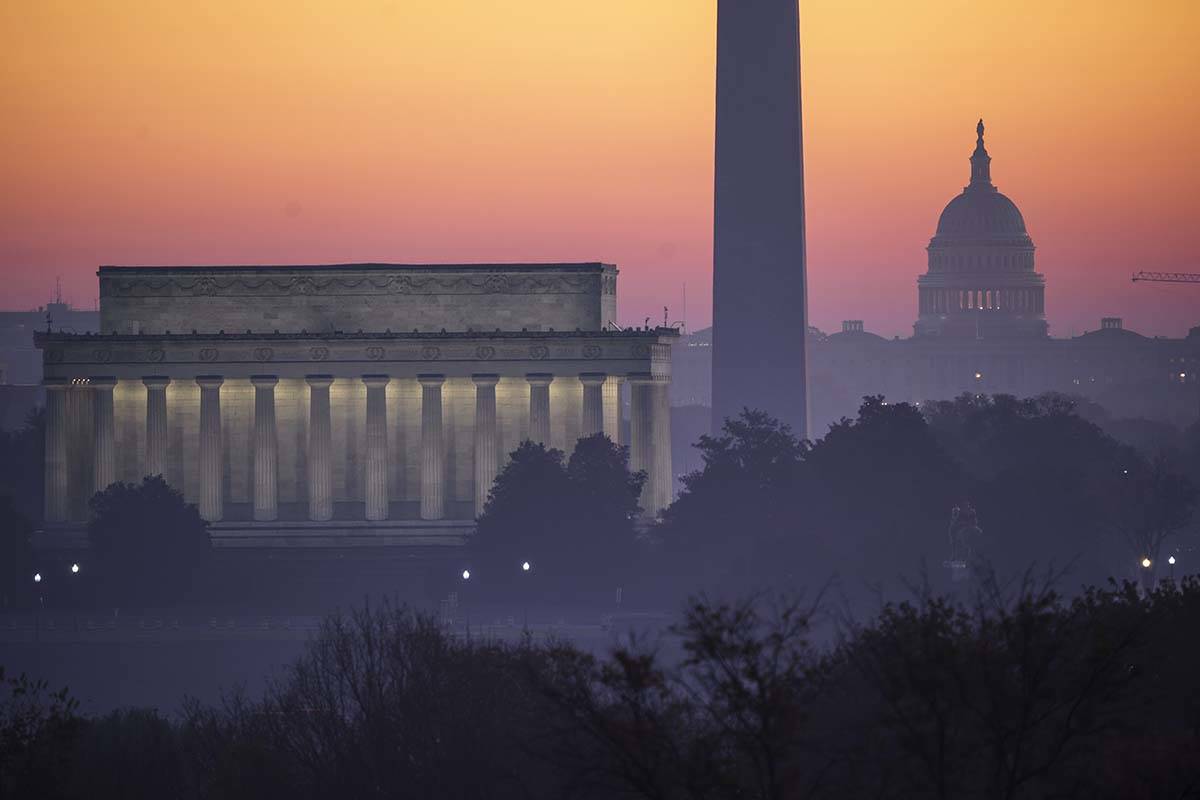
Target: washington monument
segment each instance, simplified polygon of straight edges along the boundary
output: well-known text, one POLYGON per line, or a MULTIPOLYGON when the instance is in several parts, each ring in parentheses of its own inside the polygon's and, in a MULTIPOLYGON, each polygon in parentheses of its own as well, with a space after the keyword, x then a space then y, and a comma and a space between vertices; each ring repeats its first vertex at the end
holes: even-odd
POLYGON ((804 195, 800 87, 798 0, 718 0, 714 234, 713 429, 718 430, 726 417, 736 416, 745 407, 763 410, 789 424, 799 435, 807 435, 805 336, 807 315, 804 195))

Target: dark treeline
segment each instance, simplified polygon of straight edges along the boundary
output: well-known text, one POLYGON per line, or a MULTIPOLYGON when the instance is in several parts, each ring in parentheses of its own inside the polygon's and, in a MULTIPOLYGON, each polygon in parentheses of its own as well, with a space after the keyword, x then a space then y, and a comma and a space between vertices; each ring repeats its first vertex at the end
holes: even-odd
POLYGON ((1197 488, 1200 484, 1200 424, 1174 440, 1174 446, 1147 451, 1119 441, 1078 413, 1073 400, 1055 394, 1029 399, 964 395, 956 400, 918 407, 866 397, 856 419, 840 421, 816 442, 802 441, 770 417, 750 410, 727 422, 720 434, 698 440, 703 466, 682 478, 683 490, 659 523, 644 531, 623 522, 619 514, 632 508, 640 483, 623 468, 628 453, 601 437, 582 441, 566 467, 563 454, 529 444, 514 454, 487 506, 473 544, 480 585, 501 594, 519 591, 517 565, 546 553, 554 576, 538 575, 538 590, 607 597, 614 584, 632 585, 647 602, 672 605, 699 588, 734 596, 766 587, 831 586, 857 609, 878 607, 878 596, 899 597, 906 591, 906 577, 928 574, 936 587, 950 582, 942 563, 951 557, 950 529, 954 508, 979 520, 970 548, 974 564, 1011 577, 1035 565, 1064 571, 1063 591, 1104 584, 1111 576, 1151 584, 1160 577, 1195 573, 1200 553, 1193 550, 1197 488), (585 493, 573 479, 576 461, 590 464, 585 493))
POLYGON ((821 609, 765 597, 736 605, 694 599, 671 634, 655 643, 630 644, 600 658, 554 641, 507 644, 452 636, 432 619, 386 603, 329 619, 307 652, 259 697, 233 696, 217 707, 188 702, 178 719, 136 710, 82 718, 70 697, 20 678, 6 680, 0 703, 0 794, 6 797, 181 798, 732 798, 1183 798, 1200 796, 1200 698, 1195 691, 1200 649, 1190 632, 1200 627, 1200 584, 1189 580, 1144 593, 1132 585, 1088 591, 1069 601, 1028 580, 1007 593, 986 581, 968 602, 956 603, 922 592, 859 624, 842 624, 837 644, 817 645, 812 636, 821 609))

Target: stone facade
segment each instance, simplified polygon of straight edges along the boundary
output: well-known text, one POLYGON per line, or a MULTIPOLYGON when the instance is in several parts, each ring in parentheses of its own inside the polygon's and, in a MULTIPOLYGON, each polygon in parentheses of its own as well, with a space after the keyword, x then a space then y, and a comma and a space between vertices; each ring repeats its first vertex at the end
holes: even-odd
MULTIPOLYGON (((133 481, 158 471, 213 523, 214 541, 224 546, 285 546, 311 544, 457 544, 469 530, 505 457, 523 440, 534 438, 569 452, 578 438, 595 430, 619 438, 621 384, 637 385, 631 420, 633 461, 650 475, 641 502, 649 516, 663 509, 671 497, 669 386, 672 329, 607 330, 606 306, 615 308, 615 269, 602 265, 557 265, 541 268, 371 268, 370 274, 408 277, 414 282, 475 276, 467 289, 423 295, 366 294, 346 302, 364 312, 363 322, 343 308, 336 312, 355 333, 304 329, 318 301, 338 308, 341 296, 320 294, 321 280, 342 280, 340 267, 312 267, 313 294, 265 297, 256 302, 206 294, 180 295, 172 318, 166 316, 174 294, 206 279, 201 270, 154 270, 153 296, 140 298, 133 291, 113 302, 119 276, 148 274, 141 268, 102 268, 101 334, 39 333, 48 396, 46 521, 69 528, 85 520, 87 498, 110 480, 133 481), (280 332, 230 330, 271 313, 288 318, 280 332), (588 290, 541 295, 536 287, 574 287, 576 281, 588 290), (541 317, 543 296, 556 298, 557 308, 541 317), (139 334, 120 330, 139 319, 139 334), (462 324, 477 317, 478 331, 462 324), (487 290, 488 282, 512 291, 487 290), (444 323, 434 313, 448 308, 444 323)), ((206 275, 226 288, 245 271, 214 268, 206 275)), ((272 268, 272 274, 306 277, 305 268, 272 268)), ((364 273, 354 266, 345 273, 354 282, 364 273)))
POLYGON ((501 331, 604 330, 616 321, 616 267, 595 263, 536 265, 418 265, 356 264, 325 266, 193 267, 100 267, 100 332, 133 334, 175 332, 228 333, 395 331, 501 331))

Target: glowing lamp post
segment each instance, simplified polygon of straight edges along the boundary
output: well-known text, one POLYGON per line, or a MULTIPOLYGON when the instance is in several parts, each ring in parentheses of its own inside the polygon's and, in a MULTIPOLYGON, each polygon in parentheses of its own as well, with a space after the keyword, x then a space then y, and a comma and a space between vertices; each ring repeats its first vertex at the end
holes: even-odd
MULTIPOLYGON (((471 572, 468 568, 464 568, 461 573, 461 578, 464 583, 468 582, 471 578, 471 572)), ((470 623, 469 610, 465 610, 466 633, 468 638, 470 637, 470 623)))
POLYGON ((32 579, 39 589, 39 605, 37 614, 35 617, 35 642, 40 642, 40 615, 41 611, 44 607, 44 597, 41 590, 41 586, 43 578, 41 572, 35 572, 32 579))
MULTIPOLYGON (((526 594, 523 606, 523 628, 528 629, 528 618, 527 609, 528 599, 526 594)), ((521 569, 524 574, 530 573, 531 569, 531 563, 527 560, 521 564, 521 569)))

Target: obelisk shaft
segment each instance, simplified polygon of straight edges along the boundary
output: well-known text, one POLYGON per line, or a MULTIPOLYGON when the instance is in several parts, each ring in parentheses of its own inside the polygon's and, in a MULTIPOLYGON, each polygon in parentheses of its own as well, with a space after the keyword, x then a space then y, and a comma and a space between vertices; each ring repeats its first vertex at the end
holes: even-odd
POLYGON ((747 407, 765 411, 791 425, 796 434, 806 434, 805 334, 807 317, 804 195, 800 93, 798 0, 718 0, 714 214, 713 387, 713 428, 747 407))

